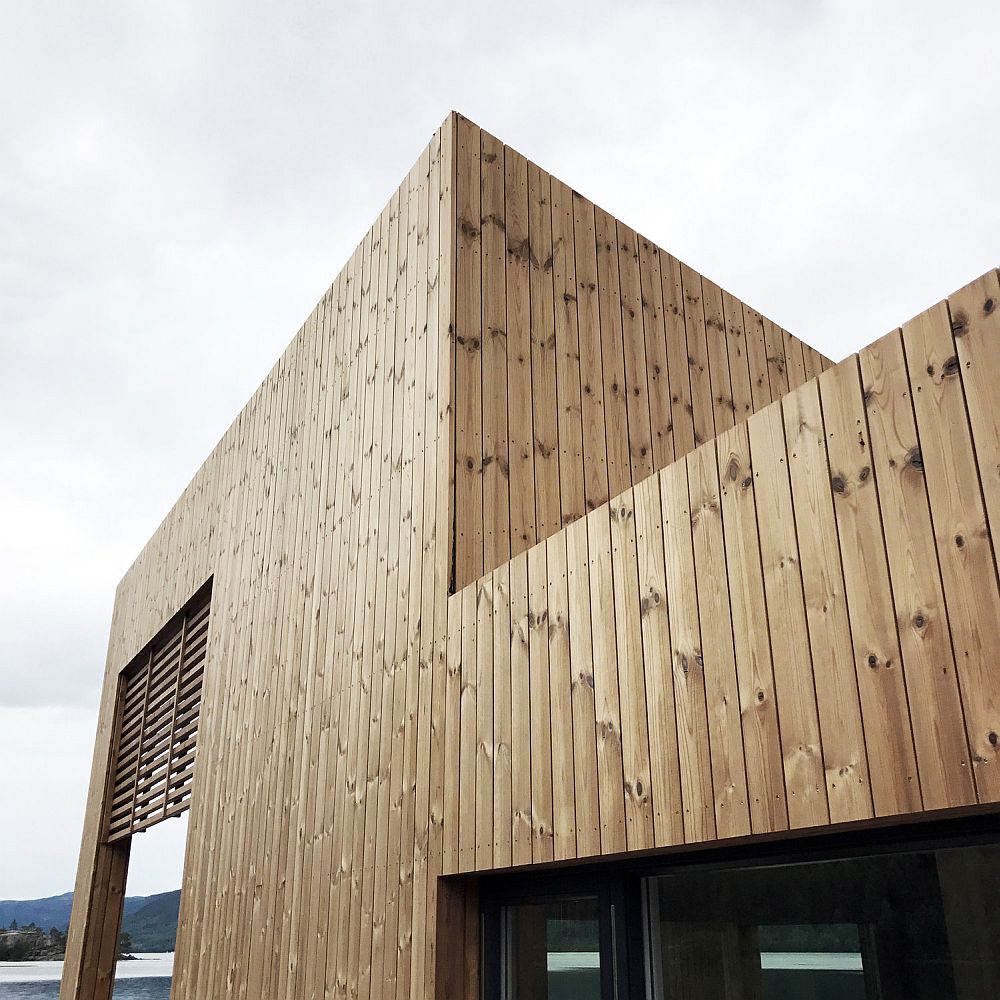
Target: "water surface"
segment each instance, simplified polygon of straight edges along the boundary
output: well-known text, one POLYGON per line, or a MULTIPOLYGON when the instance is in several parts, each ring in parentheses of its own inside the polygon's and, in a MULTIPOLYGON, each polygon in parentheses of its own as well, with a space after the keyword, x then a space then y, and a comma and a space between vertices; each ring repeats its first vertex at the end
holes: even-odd
MULTIPOLYGON (((116 981, 113 995, 116 1000, 169 1000, 173 960, 173 953, 165 954, 139 954, 136 961, 120 962, 116 971, 116 981)), ((0 999, 17 998, 21 1000, 55 1000, 58 996, 63 963, 59 961, 44 962, 0 963, 0 999)))

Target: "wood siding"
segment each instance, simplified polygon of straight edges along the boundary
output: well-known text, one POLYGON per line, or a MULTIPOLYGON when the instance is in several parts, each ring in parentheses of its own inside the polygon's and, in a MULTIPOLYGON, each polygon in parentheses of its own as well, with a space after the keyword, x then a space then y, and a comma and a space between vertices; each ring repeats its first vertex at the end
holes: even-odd
POLYGON ((687 269, 633 237, 545 174, 455 115, 449 117, 344 269, 124 578, 117 595, 62 997, 107 997, 113 954, 108 902, 120 894, 127 854, 101 839, 118 674, 210 577, 213 593, 173 992, 174 998, 463 997, 476 995, 478 918, 475 876, 442 876, 1000 802, 1000 604, 991 521, 1000 509, 997 438, 1000 280, 994 271, 821 376, 822 359, 687 269), (450 595, 459 524, 498 559, 450 595), (653 372, 672 387, 630 401, 610 367, 627 380, 653 372), (654 313, 641 292, 654 269, 679 308, 654 313), (642 358, 603 343, 628 331, 642 358), (549 237, 531 207, 548 197, 549 237), (531 260, 551 238, 551 268, 531 260), (729 357, 729 386, 722 377, 722 327, 729 357), (552 313, 531 307, 551 289, 552 313), (462 194, 474 158, 480 181, 462 194), (623 298, 638 315, 621 318, 623 298))
POLYGON ((831 365, 827 359, 468 120, 458 118, 456 195, 457 211, 458 329, 455 380, 455 542, 453 584, 459 590, 727 429, 831 365))

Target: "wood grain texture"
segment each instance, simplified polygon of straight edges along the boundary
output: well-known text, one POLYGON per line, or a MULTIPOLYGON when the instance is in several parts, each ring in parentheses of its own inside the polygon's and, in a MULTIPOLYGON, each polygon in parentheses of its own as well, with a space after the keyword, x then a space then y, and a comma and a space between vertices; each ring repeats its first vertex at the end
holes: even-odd
MULTIPOLYGON (((109 997, 129 839, 108 844, 106 828, 120 673, 209 580, 213 581, 173 990, 175 997, 469 997, 477 989, 478 872, 824 825, 998 802, 1000 599, 996 569, 996 272, 988 274, 862 353, 833 366, 754 311, 457 115, 450 116, 284 353, 123 578, 116 596, 76 892, 62 997, 109 997)), ((183 687, 170 728, 184 734, 183 687)))
POLYGON ((459 342, 454 401, 457 418, 454 588, 459 589, 654 473, 781 396, 804 379, 806 350, 799 340, 485 132, 461 118, 458 151, 459 220, 475 220, 459 227, 459 342), (466 319, 482 301, 482 332, 465 335, 466 319), (500 240, 506 238, 506 284, 497 264, 500 240), (476 272, 482 279, 469 285, 464 276, 476 272), (506 447, 500 437, 504 426, 510 429, 506 447))

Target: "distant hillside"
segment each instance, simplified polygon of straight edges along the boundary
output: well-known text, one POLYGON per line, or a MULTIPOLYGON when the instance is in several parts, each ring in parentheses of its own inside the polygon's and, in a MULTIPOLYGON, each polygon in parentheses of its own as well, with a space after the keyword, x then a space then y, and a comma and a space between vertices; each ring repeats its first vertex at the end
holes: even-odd
POLYGON ((14 920, 20 926, 27 926, 30 922, 47 931, 53 927, 65 933, 68 927, 70 911, 72 903, 73 893, 69 892, 58 896, 35 900, 17 901, 0 901, 0 927, 9 928, 14 920))
POLYGON ((123 931, 130 935, 135 950, 139 952, 165 952, 174 950, 178 920, 180 890, 146 897, 142 905, 127 914, 123 921, 123 931))
MULTIPOLYGON (((134 949, 141 952, 173 951, 177 925, 180 890, 151 896, 125 897, 123 930, 131 935, 134 949)), ((65 934, 68 927, 73 893, 68 893, 42 899, 17 901, 13 900, 0 901, 0 928, 9 928, 13 920, 22 928, 32 923, 46 931, 54 927, 65 934)))

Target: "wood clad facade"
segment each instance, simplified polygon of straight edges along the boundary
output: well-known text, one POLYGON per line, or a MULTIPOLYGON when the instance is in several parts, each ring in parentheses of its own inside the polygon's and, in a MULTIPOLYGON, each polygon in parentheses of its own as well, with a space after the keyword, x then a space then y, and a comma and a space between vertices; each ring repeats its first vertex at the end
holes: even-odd
POLYGON ((462 588, 693 450, 830 366, 830 361, 463 117, 458 120, 456 188, 458 269, 455 404, 455 504, 453 584, 462 588))
POLYGON ((212 580, 203 692, 173 990, 173 997, 474 997, 479 937, 476 872, 996 804, 1000 799, 1000 602, 992 528, 1000 514, 998 459, 1000 284, 995 270, 837 366, 459 116, 451 114, 283 355, 123 579, 117 593, 62 997, 109 997, 129 839, 110 840, 107 821, 120 676, 163 626, 212 580))

